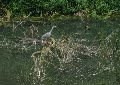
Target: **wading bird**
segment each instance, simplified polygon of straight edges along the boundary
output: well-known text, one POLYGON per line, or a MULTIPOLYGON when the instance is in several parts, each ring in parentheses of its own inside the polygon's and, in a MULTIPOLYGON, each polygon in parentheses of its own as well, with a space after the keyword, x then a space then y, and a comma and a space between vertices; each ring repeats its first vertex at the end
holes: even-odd
POLYGON ((42 34, 41 40, 47 40, 49 37, 50 39, 51 33, 56 26, 53 26, 51 30, 43 35, 42 34))
POLYGON ((56 29, 56 26, 53 26, 51 30, 43 35, 42 36, 41 38, 42 44, 46 44, 50 38, 51 36, 51 32, 52 32, 55 27, 56 29))

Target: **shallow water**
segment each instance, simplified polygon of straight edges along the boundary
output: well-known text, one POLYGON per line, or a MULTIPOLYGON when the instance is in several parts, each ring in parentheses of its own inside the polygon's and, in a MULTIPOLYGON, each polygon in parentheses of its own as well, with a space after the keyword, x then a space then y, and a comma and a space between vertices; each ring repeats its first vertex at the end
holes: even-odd
POLYGON ((21 22, 11 22, 6 24, 6 26, 1 26, 0 29, 0 85, 119 85, 120 83, 120 70, 119 66, 120 62, 119 63, 120 49, 120 19, 116 18, 114 19, 105 20, 87 19, 70 19, 66 20, 44 21, 35 22, 31 21, 26 21, 21 24, 22 25, 17 25, 21 22), (35 55, 39 57, 37 57, 37 67, 32 57, 31 56, 34 52, 41 51, 44 46, 43 46, 39 43, 36 45, 30 42, 23 41, 23 38, 30 38, 35 39, 33 38, 40 40, 42 35, 47 32, 51 29, 53 25, 58 26, 52 31, 52 36, 55 40, 55 47, 51 48, 50 47, 50 51, 46 50, 45 51, 44 55, 41 54, 35 55), (46 62, 42 62, 42 60, 48 61, 46 62), (38 70, 36 72, 36 69, 40 69, 38 70), (38 74, 39 72, 40 70, 40 74, 38 74))

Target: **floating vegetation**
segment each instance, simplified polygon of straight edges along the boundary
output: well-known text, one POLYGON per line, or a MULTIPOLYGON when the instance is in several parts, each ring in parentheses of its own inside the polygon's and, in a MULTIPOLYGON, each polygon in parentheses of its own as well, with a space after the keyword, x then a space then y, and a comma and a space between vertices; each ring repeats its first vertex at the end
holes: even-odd
POLYGON ((37 74, 36 77, 39 78, 35 81, 39 82, 39 84, 41 84, 46 80, 47 80, 48 75, 47 71, 48 72, 47 68, 51 67, 51 69, 56 69, 54 70, 58 71, 58 74, 62 72, 71 73, 71 72, 75 72, 75 73, 68 75, 72 77, 72 76, 80 79, 81 80, 85 80, 93 77, 99 75, 105 71, 107 71, 111 72, 115 71, 114 62, 111 62, 111 58, 113 54, 112 55, 113 51, 112 48, 109 47, 107 50, 108 44, 105 42, 110 42, 112 43, 110 38, 109 36, 113 37, 118 31, 114 31, 116 32, 112 32, 107 38, 107 40, 106 41, 106 37, 102 44, 97 45, 99 46, 93 45, 88 46, 90 45, 81 44, 82 40, 81 42, 75 42, 75 39, 71 37, 66 38, 62 37, 58 39, 56 39, 56 42, 54 47, 43 47, 41 51, 34 52, 32 56, 34 61, 34 72, 38 73, 37 74), (106 44, 106 46, 103 46, 104 43, 104 45, 106 44), (37 54, 36 56, 35 58, 35 54, 37 54), (42 82, 37 81, 39 80, 42 82))

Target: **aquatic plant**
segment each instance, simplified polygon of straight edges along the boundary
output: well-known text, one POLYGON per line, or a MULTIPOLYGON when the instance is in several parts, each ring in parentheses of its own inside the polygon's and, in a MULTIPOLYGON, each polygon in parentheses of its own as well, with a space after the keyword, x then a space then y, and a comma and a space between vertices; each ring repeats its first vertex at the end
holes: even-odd
MULTIPOLYGON (((78 44, 78 42, 75 43, 74 39, 72 37, 64 38, 64 36, 56 40, 54 47, 42 47, 44 48, 40 51, 35 52, 32 56, 34 61, 34 65, 35 71, 34 70, 35 74, 37 71, 37 75, 35 75, 37 78, 36 82, 33 83, 36 83, 43 84, 50 79, 47 78, 54 76, 55 74, 50 76, 49 71, 51 69, 53 69, 58 72, 57 73, 56 75, 59 76, 61 76, 57 74, 64 72, 72 73, 70 72, 75 71, 78 71, 74 73, 73 72, 74 77, 75 75, 80 78, 82 79, 79 80, 85 80, 81 77, 87 78, 86 79, 91 77, 96 76, 104 72, 104 71, 108 71, 112 72, 115 70, 113 61, 112 63, 107 60, 111 60, 113 51, 110 45, 107 50, 106 45, 108 41, 108 43, 112 43, 111 42, 110 36, 115 36, 113 35, 117 32, 115 31, 109 35, 109 36, 105 38, 105 42, 104 40, 99 46, 92 45, 88 46, 84 44, 80 44, 81 40, 78 44), (75 69, 79 69, 80 70, 75 70, 75 69), (110 40, 108 40, 109 38, 110 40), (107 38, 107 41, 106 40, 107 38)), ((72 74, 71 75, 68 76, 72 76, 72 74)), ((57 81, 56 81, 57 83, 59 82, 57 81)), ((65 76, 64 73, 63 75, 65 76)), ((68 82, 67 80, 66 82, 68 82)))

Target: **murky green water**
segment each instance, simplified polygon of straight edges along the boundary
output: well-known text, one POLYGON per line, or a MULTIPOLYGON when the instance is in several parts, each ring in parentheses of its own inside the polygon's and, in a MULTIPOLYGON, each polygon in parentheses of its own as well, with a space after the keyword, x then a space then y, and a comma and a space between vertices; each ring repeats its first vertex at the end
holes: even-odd
POLYGON ((20 23, 15 22, 7 23, 6 26, 1 26, 0 29, 0 85, 119 85, 120 83, 120 59, 119 61, 120 53, 120 19, 118 18, 113 18, 115 19, 104 20, 104 21, 92 19, 82 19, 84 20, 76 19, 61 20, 51 21, 45 21, 33 22, 27 21, 22 23, 22 25, 16 26, 20 23), (50 52, 46 51, 45 55, 39 54, 37 58, 37 67, 38 71, 35 71, 35 63, 32 57, 31 56, 34 52, 39 51, 41 51, 44 46, 41 46, 41 44, 34 45, 34 44, 22 41, 22 38, 35 38, 40 40, 42 35, 50 30, 53 25, 54 25, 58 26, 52 31, 52 36, 55 40, 55 47, 50 48, 50 52), (45 62, 41 62, 40 58, 43 57, 42 60, 45 60, 45 62), (39 73, 40 70, 40 75, 38 76, 37 72, 39 73), (34 27, 30 27, 32 26, 32 23, 34 27), (17 26, 16 28, 14 27, 17 26))

